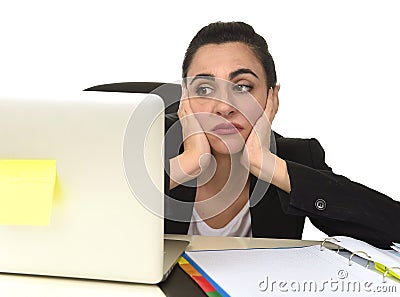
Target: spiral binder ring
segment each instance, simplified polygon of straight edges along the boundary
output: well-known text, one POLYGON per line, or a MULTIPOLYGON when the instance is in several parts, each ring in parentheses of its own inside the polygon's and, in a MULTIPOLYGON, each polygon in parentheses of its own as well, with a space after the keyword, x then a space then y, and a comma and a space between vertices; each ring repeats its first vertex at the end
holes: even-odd
POLYGON ((386 283, 387 279, 387 274, 391 271, 389 270, 398 269, 400 270, 400 267, 396 266, 394 267, 386 268, 386 269, 383 275, 383 282, 386 283))
POLYGON ((355 251, 350 255, 349 260, 349 266, 353 265, 352 264, 352 261, 351 260, 354 255, 359 254, 360 254, 360 253, 365 255, 368 259, 366 260, 368 261, 366 267, 367 269, 369 266, 371 257, 365 252, 360 250, 361 251, 355 251))
MULTIPOLYGON (((328 240, 333 240, 337 242, 340 242, 340 240, 338 240, 334 237, 327 237, 327 239, 326 237, 320 245, 320 251, 322 251, 324 247, 325 242, 328 240)), ((339 252, 339 247, 338 245, 338 251, 336 252, 339 252)))

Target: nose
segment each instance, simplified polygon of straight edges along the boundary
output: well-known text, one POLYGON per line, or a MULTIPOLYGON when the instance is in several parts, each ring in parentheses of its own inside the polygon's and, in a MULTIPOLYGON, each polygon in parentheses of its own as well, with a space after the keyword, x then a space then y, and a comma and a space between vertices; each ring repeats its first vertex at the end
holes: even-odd
POLYGON ((227 100, 217 100, 217 102, 215 108, 215 113, 220 116, 225 117, 226 117, 230 116, 234 114, 236 110, 235 109, 227 100))
POLYGON ((214 101, 214 113, 222 117, 226 117, 234 115, 236 113, 236 109, 233 103, 234 103, 234 95, 232 94, 232 90, 231 83, 227 84, 224 82, 223 84, 219 85, 215 94, 214 101))

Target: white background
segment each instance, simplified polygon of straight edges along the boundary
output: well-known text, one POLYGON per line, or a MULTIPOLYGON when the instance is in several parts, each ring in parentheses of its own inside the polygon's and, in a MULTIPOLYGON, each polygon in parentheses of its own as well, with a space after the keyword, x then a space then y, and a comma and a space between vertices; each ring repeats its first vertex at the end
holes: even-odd
MULTIPOLYGON (((174 82, 180 78, 183 55, 190 40, 199 29, 210 22, 240 20, 250 23, 257 32, 265 37, 275 60, 279 82, 281 83, 280 110, 273 125, 275 130, 287 137, 316 137, 325 149, 327 162, 336 172, 400 200, 397 169, 400 165, 398 153, 400 146, 396 138, 400 120, 398 115, 400 54, 399 30, 400 22, 396 0, 367 1, 307 1, 262 1, 258 0, 200 1, 83 1, 8 1, 0 0, 0 93, 36 93, 64 90, 79 90, 98 84, 131 81, 149 81, 174 82)), ((307 222, 303 238, 321 239, 323 235, 307 222)))

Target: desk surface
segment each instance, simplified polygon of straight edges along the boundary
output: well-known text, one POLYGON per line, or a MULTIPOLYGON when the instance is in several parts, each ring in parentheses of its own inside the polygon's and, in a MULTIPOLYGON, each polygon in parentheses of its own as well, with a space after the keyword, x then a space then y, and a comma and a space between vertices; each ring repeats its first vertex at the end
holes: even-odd
MULTIPOLYGON (((161 289, 155 285, 145 285, 100 281, 71 279, 65 278, 0 274, 0 293, 2 297, 23 297, 27 296, 34 297, 48 297, 46 296, 68 297, 72 296, 77 297, 83 296, 88 297, 101 297, 110 296, 114 297, 137 296, 145 297, 148 296, 157 297, 165 296, 161 289)), ((278 239, 242 238, 216 237, 188 236, 178 235, 166 235, 166 238, 189 240, 190 244, 187 249, 190 250, 213 249, 240 248, 273 247, 282 247, 307 246, 320 243, 317 241, 309 241, 278 239)))
POLYGON ((221 249, 260 248, 290 247, 303 246, 308 246, 321 243, 320 241, 302 240, 282 239, 260 238, 234 237, 218 237, 198 236, 176 235, 165 235, 165 238, 169 239, 188 240, 190 243, 186 250, 204 250, 221 249))

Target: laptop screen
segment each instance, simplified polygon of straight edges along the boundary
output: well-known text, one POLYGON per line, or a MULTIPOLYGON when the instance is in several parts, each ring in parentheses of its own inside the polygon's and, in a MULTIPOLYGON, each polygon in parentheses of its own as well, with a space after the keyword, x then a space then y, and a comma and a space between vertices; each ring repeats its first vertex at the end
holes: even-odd
POLYGON ((3 187, 7 189, 7 198, 0 198, 1 207, 8 208, 9 215, 0 217, 0 272, 61 276, 148 283, 156 283, 162 278, 163 262, 163 173, 164 105, 162 99, 156 95, 122 93, 80 92, 75 94, 61 94, 31 97, 27 96, 0 96, 0 162, 3 187))

